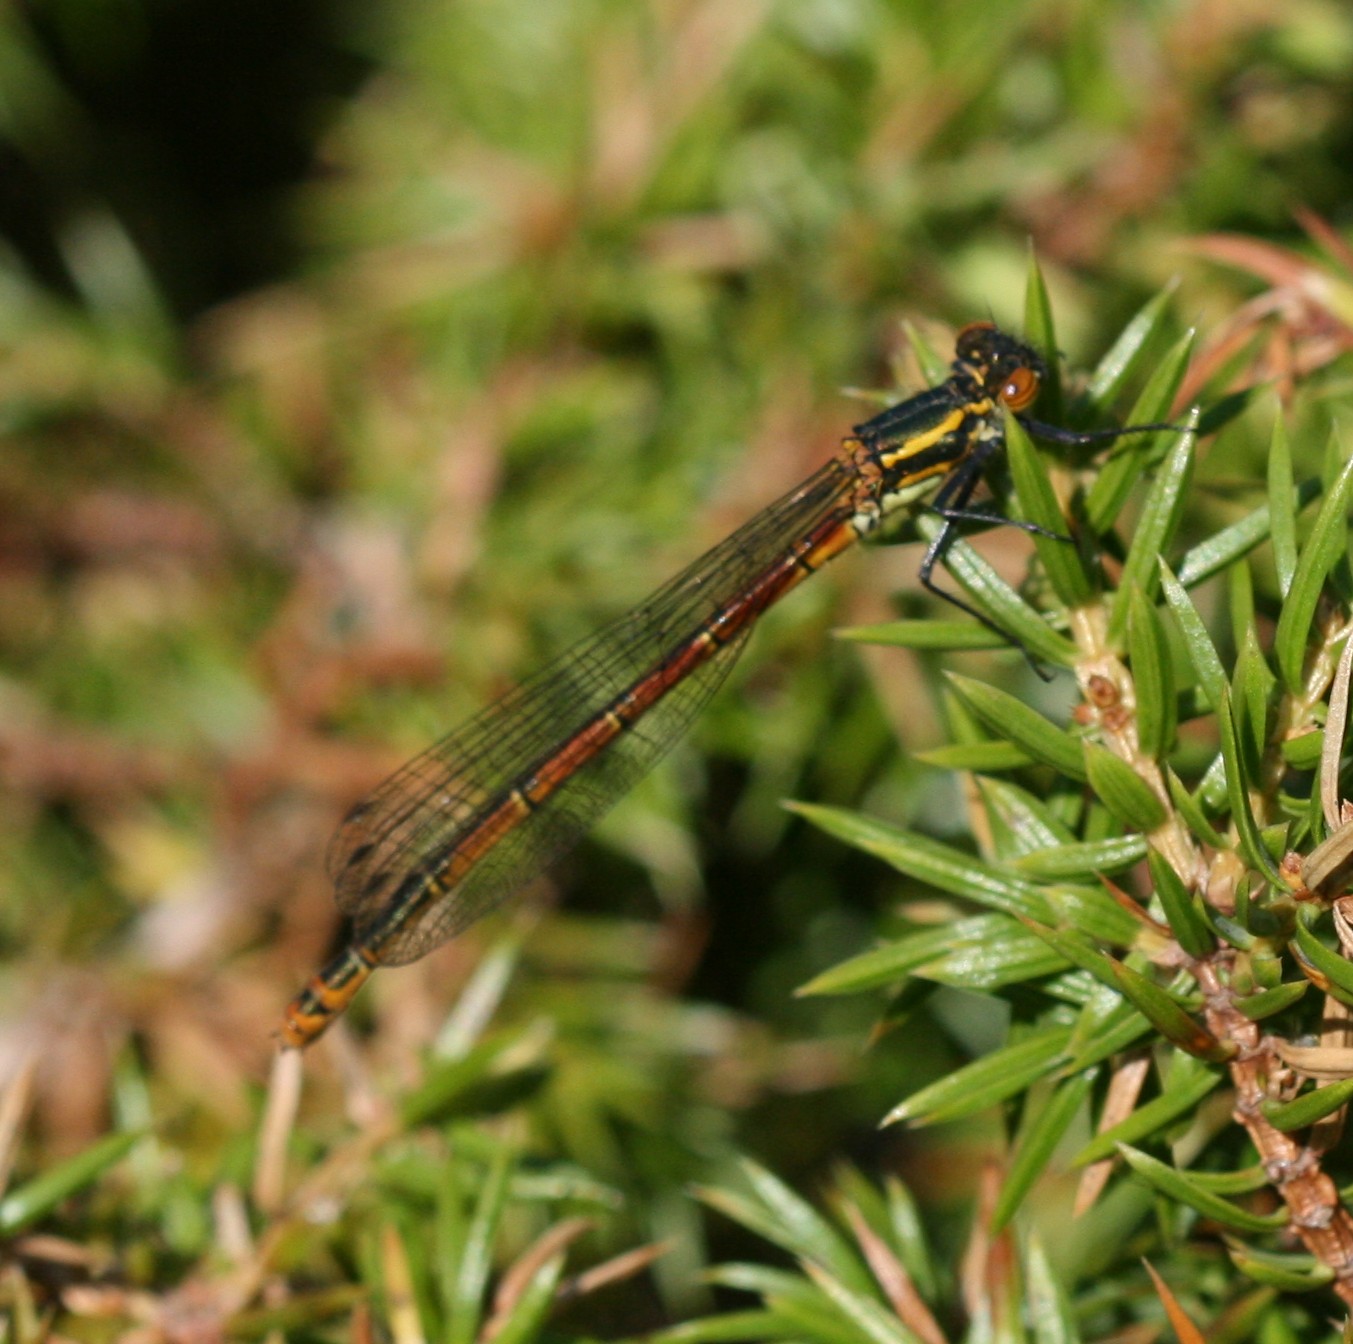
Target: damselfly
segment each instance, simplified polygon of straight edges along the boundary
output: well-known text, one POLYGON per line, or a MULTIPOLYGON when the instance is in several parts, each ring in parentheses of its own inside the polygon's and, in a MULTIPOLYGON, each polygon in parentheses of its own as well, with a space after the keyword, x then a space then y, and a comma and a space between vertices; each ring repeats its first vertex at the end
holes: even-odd
POLYGON ((817 569, 898 511, 927 507, 943 520, 919 567, 922 585, 989 622, 931 579, 961 520, 993 518, 966 507, 987 468, 1004 450, 1004 414, 1014 414, 1033 434, 1064 444, 1095 442, 1165 424, 1077 434, 1026 417, 1047 372, 1033 349, 983 321, 961 329, 948 378, 855 427, 831 460, 627 614, 582 642, 404 766, 350 811, 330 845, 328 863, 338 906, 352 923, 351 943, 307 984, 288 1007, 280 1036, 286 1047, 307 1046, 341 1013, 376 967, 409 963, 450 938, 501 903, 579 839, 672 745, 728 673, 758 616, 817 569))

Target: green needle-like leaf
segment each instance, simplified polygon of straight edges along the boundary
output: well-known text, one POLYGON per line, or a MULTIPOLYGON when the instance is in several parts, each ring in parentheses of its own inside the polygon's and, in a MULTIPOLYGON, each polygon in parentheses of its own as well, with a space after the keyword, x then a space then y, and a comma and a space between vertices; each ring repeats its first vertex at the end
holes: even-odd
MULTIPOLYGON (((1186 552, 1179 562, 1178 577, 1185 587, 1192 588, 1247 555, 1270 534, 1272 526, 1269 503, 1265 503, 1231 525, 1214 534, 1186 552)), ((1295 494, 1294 504, 1298 510, 1319 495, 1319 485, 1312 481, 1304 484, 1295 494)))
POLYGON ((849 1324, 855 1327, 863 1344, 924 1344, 920 1337, 904 1326, 895 1314, 884 1307, 871 1292, 853 1291, 828 1272, 810 1261, 803 1266, 809 1277, 835 1305, 849 1324))
POLYGON ((977 1060, 915 1093, 887 1115, 884 1124, 905 1121, 917 1126, 954 1120, 994 1105, 1022 1091, 1037 1079, 1051 1073, 1065 1051, 1072 1030, 1068 1027, 1050 1026, 977 1060))
POLYGON ((1136 695, 1137 727, 1140 750, 1148 757, 1162 759, 1173 747, 1176 729, 1177 698, 1169 649, 1155 607, 1140 590, 1133 589, 1129 595, 1128 648, 1136 695))
POLYGON ((485 1303, 485 1291, 492 1265, 492 1251, 506 1206, 510 1179, 514 1164, 512 1151, 504 1144, 498 1150, 482 1186, 464 1243, 460 1248, 452 1286, 452 1297, 447 1306, 447 1338, 454 1344, 470 1344, 478 1335, 485 1303))
POLYGON ((1199 905, 1166 859, 1154 849, 1147 856, 1154 889, 1171 930, 1185 952, 1196 959, 1205 957, 1215 950, 1215 940, 1199 905))
POLYGON ((1143 833, 1150 832, 1163 823, 1166 813, 1164 805, 1142 778, 1125 762, 1098 743, 1087 741, 1082 743, 1087 777, 1091 787, 1112 815, 1125 826, 1143 833))
POLYGON ((761 1228, 774 1227, 774 1234, 769 1238, 800 1258, 811 1260, 828 1269, 855 1291, 869 1293, 874 1286, 870 1275, 848 1242, 806 1201, 768 1169, 745 1158, 739 1166, 752 1191, 761 1228))
POLYGON ((1172 283, 1163 288, 1139 309, 1098 363, 1087 385, 1086 395, 1091 404, 1098 406, 1112 402, 1144 365, 1157 338, 1163 328, 1176 285, 1172 283))
POLYGON ((1047 1166, 1071 1122, 1083 1105, 1098 1071, 1093 1069, 1078 1073, 1057 1085, 1052 1094, 1020 1135, 991 1219, 992 1232, 997 1232, 1006 1226, 1022 1203, 1029 1190, 1047 1166))
POLYGON ((1227 795, 1231 809, 1232 820, 1237 832, 1241 851, 1248 863, 1277 885, 1284 885, 1284 880, 1262 839, 1250 806, 1248 781, 1241 744, 1232 708, 1229 689, 1223 691, 1217 710, 1217 718, 1226 773, 1227 795))
MULTIPOLYGON (((1007 633, 1031 654, 1057 666, 1071 666, 1076 656, 1075 645, 1056 631, 1040 613, 1031 606, 970 546, 960 541, 950 546, 945 557, 945 568, 961 586, 972 605, 1000 630, 1007 633)), ((928 542, 938 535, 942 521, 933 515, 923 515, 917 519, 917 530, 928 542)))
POLYGON ((1319 986, 1346 1004, 1353 1005, 1353 964, 1328 948, 1307 926, 1306 918, 1296 921, 1295 932, 1296 946, 1307 964, 1317 974, 1319 986))
POLYGON ((880 859, 908 875, 993 910, 1050 922, 1053 916, 1043 893, 1033 884, 916 833, 842 809, 795 803, 786 805, 819 828, 880 859))
POLYGON ((494 1315, 493 1344, 528 1344, 542 1337, 542 1325, 552 1308, 565 1264, 565 1257, 561 1254, 549 1258, 536 1268, 514 1300, 510 1311, 505 1318, 494 1315))
POLYGON ((1201 843, 1220 850, 1232 849, 1224 836, 1213 827, 1198 799, 1188 791, 1172 770, 1166 769, 1166 779, 1172 804, 1194 835, 1201 843))
POLYGON ((1133 1046, 1153 1031, 1152 1024, 1130 1003, 1119 999, 1109 1014, 1097 1016, 1087 1011, 1083 1020, 1077 1023, 1065 1067, 1067 1072, 1076 1072, 1090 1067, 1112 1057, 1133 1046))
POLYGON ((1147 842, 1139 835, 1128 835, 1097 841, 1065 844, 1044 850, 1034 850, 1014 860, 1012 865, 1022 873, 1048 881, 1068 880, 1125 871, 1147 856, 1147 842))
POLYGON ((1078 930, 1056 929, 1028 920, 1026 926, 1068 962, 1081 968, 1110 989, 1117 991, 1120 987, 1113 974, 1113 959, 1096 947, 1093 942, 1078 930))
POLYGON ((1259 1021, 1286 1010, 1300 1000, 1310 987, 1310 982, 1304 980, 1288 982, 1246 997, 1236 1004, 1243 1015, 1253 1021, 1259 1021))
POLYGON ((1047 578, 1060 601, 1069 608, 1081 606, 1090 601, 1095 589, 1086 571, 1078 547, 1066 537, 1069 525, 1060 507, 1042 458, 1017 417, 1009 414, 1006 418, 1007 460, 1023 518, 1053 535, 1034 533, 1032 539, 1047 578))
POLYGON ((1023 1273, 1023 1291, 1032 1333, 1031 1344, 1083 1344, 1083 1338, 1076 1325, 1076 1315, 1067 1290, 1060 1281, 1037 1234, 1031 1231, 1026 1240, 1023 1273))
POLYGON ((847 628, 834 632, 838 639, 875 645, 921 649, 952 650, 989 649, 1007 647, 1009 642, 996 632, 970 620, 933 619, 901 620, 874 625, 847 628))
POLYGON ((1118 1150, 1135 1173, 1163 1194, 1194 1209, 1205 1217, 1239 1230, 1253 1232, 1273 1231, 1285 1225, 1288 1216, 1286 1210, 1265 1216, 1250 1214, 1195 1182, 1182 1172, 1134 1148, 1120 1143, 1118 1150))
POLYGON ((1072 843, 1076 832, 1058 817, 1044 801, 1010 781, 983 778, 975 781, 991 830, 991 847, 1001 862, 1017 859, 1028 853, 1072 843))
POLYGON ((1266 1101, 1261 1107, 1265 1118, 1279 1130, 1287 1132, 1308 1127, 1346 1105, 1353 1097, 1353 1079, 1345 1079, 1330 1085, 1316 1089, 1288 1102, 1266 1101))
POLYGON ((1162 559, 1159 566, 1163 594, 1179 628, 1196 675, 1209 704, 1214 707, 1220 702, 1221 694, 1227 683, 1227 677, 1214 644, 1185 590, 1162 559))
MULTIPOLYGON (((1120 514, 1130 492, 1157 457, 1155 441, 1170 431, 1160 431, 1153 435, 1131 436, 1122 440, 1089 491, 1086 502, 1086 514, 1095 533, 1108 532, 1120 514)), ((1172 348, 1154 371, 1125 424, 1162 422, 1165 418, 1187 369, 1194 336, 1190 332, 1172 348)))
POLYGON ((1063 411, 1060 371, 1060 354, 1052 308, 1045 280, 1034 249, 1031 243, 1027 267, 1024 312, 1024 337, 1044 359, 1046 372, 1039 398, 1040 414, 1049 418, 1051 423, 1061 423, 1063 411))
POLYGON ((1029 755, 1013 743, 992 740, 953 744, 913 753, 916 761, 938 768, 955 771, 967 771, 989 774, 1024 768, 1035 763, 1029 755))
POLYGON ((1066 962, 1017 922, 1005 915, 985 914, 905 935, 820 973, 797 991, 803 995, 827 995, 861 992, 894 985, 911 975, 977 991, 990 990, 1008 983, 1024 983, 1064 969, 1066 962))
POLYGON ((1119 1143, 1135 1143, 1158 1133, 1182 1116, 1191 1112, 1203 1098, 1220 1084, 1225 1076, 1224 1072, 1206 1068, 1188 1055, 1176 1055, 1176 1060, 1189 1062, 1190 1068, 1172 1071, 1171 1082, 1159 1096, 1139 1106, 1123 1120, 1098 1134, 1074 1155, 1073 1166, 1083 1166, 1111 1157, 1119 1143), (1183 1075, 1178 1078, 1173 1077, 1174 1071, 1183 1075))
POLYGON ((1327 1285, 1334 1280, 1334 1271, 1311 1256, 1302 1254, 1270 1252, 1228 1240, 1227 1247, 1229 1256, 1238 1269, 1254 1282, 1283 1292, 1306 1293, 1327 1285))
POLYGON ((109 1135, 93 1144, 82 1152, 52 1167, 39 1176, 9 1191, 0 1201, 0 1235, 11 1236, 23 1230, 51 1212, 65 1200, 91 1186, 107 1171, 123 1159, 145 1136, 144 1132, 137 1131, 109 1135))
POLYGON ((1303 547, 1279 617, 1274 639, 1274 649, 1285 685, 1294 693, 1301 692, 1308 637, 1326 577, 1336 562, 1347 553, 1348 515, 1350 496, 1353 492, 1353 458, 1348 458, 1322 503, 1309 537, 1303 547))
POLYGON ((934 386, 943 381, 949 374, 949 355, 940 352, 927 338, 923 332, 911 321, 904 321, 901 326, 927 385, 934 386))
POLYGON ((1221 1041, 1192 1017, 1167 991, 1122 962, 1111 961, 1111 969, 1121 991, 1148 1020, 1169 1040, 1192 1055, 1210 1062, 1223 1062, 1235 1055, 1235 1048, 1231 1043, 1221 1041))
POLYGON ((1121 643, 1127 622, 1129 595, 1136 591, 1149 600, 1153 599, 1159 582, 1159 559, 1168 549, 1180 522, 1194 464, 1196 437, 1192 431, 1175 436, 1176 442, 1157 473, 1141 515, 1135 526, 1110 618, 1109 640, 1116 647, 1121 643))
POLYGON ((946 679, 962 700, 989 729, 1016 745, 1036 760, 1042 761, 1072 779, 1085 779, 1085 766, 1081 741, 1054 724, 1015 696, 986 683, 949 672, 946 679))

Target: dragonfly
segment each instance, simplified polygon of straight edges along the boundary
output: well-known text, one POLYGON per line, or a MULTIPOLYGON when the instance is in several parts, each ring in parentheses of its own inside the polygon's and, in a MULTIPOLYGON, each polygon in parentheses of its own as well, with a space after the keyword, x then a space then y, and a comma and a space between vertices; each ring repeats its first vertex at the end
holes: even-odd
POLYGON ((1064 445, 1098 443, 1132 433, 1179 428, 1162 423, 1077 433, 1028 416, 1048 372, 1036 350, 989 322, 974 322, 959 330, 948 377, 854 427, 830 460, 627 613, 576 645, 403 766, 348 812, 330 844, 327 861, 338 907, 351 923, 350 941, 291 1000, 278 1035, 283 1048, 304 1048, 338 1019, 377 967, 409 964, 499 906, 577 842, 673 745, 730 671, 759 616, 834 557, 879 530, 885 520, 927 508, 942 521, 919 564, 920 584, 996 630, 991 621, 933 580, 959 523, 1012 521, 969 506, 973 493, 1005 449, 1005 415, 1013 415, 1037 438, 1064 445))

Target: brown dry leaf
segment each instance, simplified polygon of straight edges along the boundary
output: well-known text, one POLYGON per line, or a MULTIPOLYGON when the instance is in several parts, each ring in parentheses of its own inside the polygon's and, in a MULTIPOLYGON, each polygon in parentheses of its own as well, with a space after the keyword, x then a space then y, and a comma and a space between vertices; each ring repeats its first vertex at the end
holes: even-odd
MULTIPOLYGON (((1133 1111, 1151 1066, 1150 1058, 1144 1055, 1127 1061, 1115 1069, 1111 1079, 1104 1107, 1099 1119, 1096 1133, 1102 1133, 1128 1117, 1133 1111)), ((1094 1205, 1106 1185, 1116 1159, 1108 1158, 1092 1164, 1086 1168, 1079 1183, 1072 1216, 1079 1217, 1094 1205)))
POLYGON ((1304 1076, 1325 1082, 1340 1081, 1353 1076, 1353 1048, 1348 1047, 1312 1046, 1302 1046, 1275 1039, 1273 1043, 1276 1052, 1286 1065, 1304 1076))
POLYGON ((1299 381, 1353 348, 1353 280, 1337 273, 1349 269, 1350 250, 1326 223, 1307 211, 1297 212, 1298 221, 1333 261, 1323 266, 1293 250, 1243 236, 1211 234, 1180 242, 1181 249, 1252 275, 1269 285, 1265 291, 1239 308, 1215 329, 1191 366, 1177 400, 1178 407, 1191 404, 1204 384, 1248 350, 1248 360, 1232 386, 1249 387, 1272 381, 1286 404, 1299 381))
POLYGON ((577 1275, 561 1284, 558 1295, 560 1299, 581 1297, 600 1288, 632 1277, 646 1269, 671 1249, 671 1242, 660 1242, 642 1246, 616 1256, 577 1275))
POLYGON ((405 1248, 396 1229, 387 1223, 381 1230, 380 1249, 390 1332, 396 1344, 425 1344, 415 1297, 412 1272, 405 1248))
POLYGON ((1201 1332, 1185 1313, 1166 1283, 1153 1268, 1149 1261, 1143 1260, 1144 1265, 1165 1308, 1167 1316, 1180 1344, 1206 1344, 1206 1340, 1201 1332))
POLYGON ((899 1320, 927 1344, 946 1344, 945 1336, 917 1290, 907 1270, 888 1245, 879 1237, 853 1202, 844 1202, 842 1210, 874 1276, 883 1290, 899 1320))
POLYGON ((991 1220, 1000 1193, 1002 1172, 997 1161, 988 1161, 984 1166, 979 1186, 977 1215, 963 1256, 960 1277, 964 1307, 973 1322, 991 1322, 999 1328, 1013 1303, 1018 1281, 1016 1248, 1012 1233, 1008 1228, 995 1236, 991 1234, 991 1220))
POLYGON ((482 1338, 491 1341, 501 1330, 533 1278, 546 1262, 559 1255, 595 1225, 593 1219, 573 1217, 561 1221, 548 1228, 517 1259, 502 1277, 494 1297, 493 1312, 482 1332, 482 1338))

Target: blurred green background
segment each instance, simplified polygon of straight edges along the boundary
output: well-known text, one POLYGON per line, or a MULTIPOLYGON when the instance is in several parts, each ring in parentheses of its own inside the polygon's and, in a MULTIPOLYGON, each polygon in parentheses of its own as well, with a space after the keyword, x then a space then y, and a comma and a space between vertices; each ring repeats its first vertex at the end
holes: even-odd
MULTIPOLYGON (((1177 317, 1208 336, 1275 277, 1200 256, 1197 238, 1223 230, 1314 254, 1294 208, 1347 228, 1353 200, 1353 21, 1342 3, 833 0, 391 0, 381 5, 165 0, 31 0, 0 12, 0 1071, 37 1044, 34 1151, 68 1152, 103 1131, 127 1103, 128 1069, 202 1173, 216 1172, 251 1119, 281 1006, 339 937, 322 850, 343 810, 412 752, 664 579, 818 465, 870 406, 842 389, 916 387, 900 324, 914 321, 944 350, 951 325, 986 316, 1018 325, 1031 243, 1047 275, 1069 364, 1083 368, 1146 297, 1177 277, 1177 317)), ((899 1171, 941 1206, 968 1193, 981 1126, 938 1139, 875 1131, 896 1098, 1000 1034, 998 1012, 943 994, 925 1024, 869 1043, 870 1004, 791 997, 809 976, 869 943, 903 893, 899 879, 785 814, 787 796, 855 806, 945 835, 962 825, 957 782, 907 757, 943 736, 935 661, 837 643, 831 629, 914 608, 914 545, 849 556, 775 612, 694 734, 519 909, 409 969, 377 975, 350 1024, 382 1086, 405 1084, 486 949, 507 949, 500 1023, 549 1023, 552 1080, 535 1113, 537 1144, 652 1197, 644 1230, 686 1226, 679 1185, 737 1145, 804 1179, 841 1154, 899 1171)), ((320 1136, 343 1127, 343 1081, 327 1046, 312 1052, 306 1120, 320 1136)), ((1296 291, 1270 306, 1295 375, 1321 333, 1296 291)), ((1020 573, 1022 539, 994 533, 986 549, 1020 573)), ((1051 698, 1014 656, 1003 654, 1007 680, 1051 698)))

